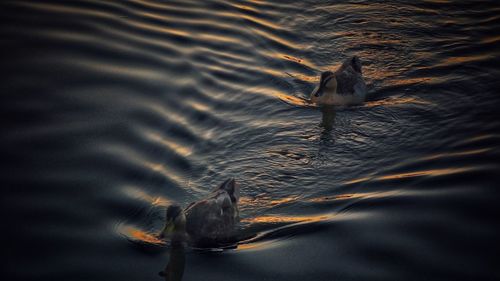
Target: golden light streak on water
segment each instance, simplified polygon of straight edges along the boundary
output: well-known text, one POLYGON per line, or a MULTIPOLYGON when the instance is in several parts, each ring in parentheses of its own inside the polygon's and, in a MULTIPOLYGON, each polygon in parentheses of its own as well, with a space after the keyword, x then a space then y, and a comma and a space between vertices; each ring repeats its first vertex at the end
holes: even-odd
POLYGON ((381 100, 373 101, 369 101, 364 104, 365 107, 386 106, 391 106, 407 104, 408 104, 431 105, 429 106, 436 105, 432 103, 423 99, 414 97, 395 97, 393 98, 389 98, 381 100))
POLYGON ((475 55, 456 57, 450 57, 442 61, 443 62, 437 66, 447 66, 453 64, 460 64, 467 63, 475 61, 479 61, 488 60, 492 58, 492 56, 488 54, 483 54, 485 55, 475 55))
POLYGON ((449 168, 445 169, 437 169, 420 171, 404 173, 390 175, 378 177, 377 176, 376 180, 389 180, 407 178, 415 177, 428 176, 438 176, 447 175, 466 172, 474 169, 472 168, 449 168))
POLYGON ((130 226, 125 225, 118 228, 118 232, 123 235, 135 241, 138 241, 151 244, 155 244, 161 246, 166 244, 164 240, 159 239, 155 234, 149 233, 137 228, 130 226))
POLYGON ((169 149, 182 156, 186 157, 192 154, 192 152, 193 152, 191 147, 186 147, 182 145, 177 142, 171 141, 167 139, 159 133, 151 131, 149 131, 145 133, 145 137, 155 142, 159 143, 169 149))
POLYGON ((341 200, 359 199, 374 198, 380 198, 389 197, 402 194, 403 193, 408 194, 408 192, 404 192, 397 190, 393 190, 395 191, 377 192, 352 193, 341 194, 333 196, 327 196, 316 198, 314 198, 307 200, 308 202, 319 203, 324 203, 341 200))
POLYGON ((373 181, 379 181, 399 179, 419 177, 428 176, 440 176, 460 173, 467 172, 478 169, 474 167, 465 167, 463 168, 455 168, 435 169, 403 173, 372 177, 365 177, 344 182, 344 184, 353 184, 362 182, 373 181))
POLYGON ((131 164, 141 166, 148 169, 152 172, 158 173, 160 175, 172 181, 174 181, 177 186, 183 187, 185 184, 185 179, 176 172, 168 168, 168 166, 163 163, 160 163, 149 160, 140 154, 126 147, 116 144, 105 147, 103 152, 107 153, 114 156, 119 157, 127 161, 131 164))
POLYGON ((483 148, 485 149, 480 149, 465 151, 461 152, 449 153, 442 153, 429 156, 421 158, 423 160, 430 160, 448 157, 466 156, 471 155, 482 154, 492 150, 491 148, 483 148))
POLYGON ((276 92, 274 95, 279 99, 288 104, 296 106, 302 106, 306 107, 309 106, 313 106, 313 105, 309 100, 293 96, 287 94, 281 93, 276 92))
POLYGON ((238 245, 237 250, 247 251, 248 250, 254 250, 269 249, 267 248, 278 246, 280 243, 280 241, 266 241, 262 242, 244 243, 238 245))
POLYGON ((230 3, 231 6, 238 8, 242 10, 250 11, 254 12, 258 12, 258 10, 250 6, 241 4, 230 3))
POLYGON ((269 223, 273 224, 280 223, 290 223, 307 222, 311 222, 324 221, 329 219, 333 217, 333 215, 327 215, 305 216, 286 216, 282 215, 278 216, 268 215, 261 216, 250 218, 240 220, 245 223, 269 223))
POLYGON ((126 186, 121 189, 121 190, 124 194, 132 198, 140 199, 140 200, 148 202, 150 205, 155 206, 163 206, 171 204, 171 200, 165 197, 161 196, 154 196, 145 192, 145 191, 138 187, 134 186, 126 186))
POLYGON ((493 37, 488 37, 482 40, 482 41, 480 42, 489 44, 492 43, 498 43, 496 42, 500 41, 500 36, 491 36, 493 37))

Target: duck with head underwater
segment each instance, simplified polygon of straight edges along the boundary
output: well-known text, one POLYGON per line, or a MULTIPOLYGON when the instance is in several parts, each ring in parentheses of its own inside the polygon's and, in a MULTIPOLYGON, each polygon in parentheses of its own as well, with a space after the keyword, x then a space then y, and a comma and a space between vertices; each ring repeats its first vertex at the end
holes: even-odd
POLYGON ((340 105, 344 106, 349 105, 356 105, 361 104, 365 101, 367 90, 365 82, 362 75, 362 71, 361 62, 357 56, 353 56, 344 61, 342 65, 334 72, 330 71, 326 71, 321 74, 319 84, 313 91, 310 96, 311 102, 320 105, 340 105))
POLYGON ((234 241, 236 226, 239 221, 239 212, 238 208, 239 192, 239 187, 234 179, 230 178, 225 181, 213 191, 204 199, 192 203, 183 210, 178 205, 172 205, 167 208, 166 215, 166 223, 164 228, 160 234, 160 238, 168 237, 173 241, 185 241, 189 244, 196 247, 217 247, 227 245, 234 241))

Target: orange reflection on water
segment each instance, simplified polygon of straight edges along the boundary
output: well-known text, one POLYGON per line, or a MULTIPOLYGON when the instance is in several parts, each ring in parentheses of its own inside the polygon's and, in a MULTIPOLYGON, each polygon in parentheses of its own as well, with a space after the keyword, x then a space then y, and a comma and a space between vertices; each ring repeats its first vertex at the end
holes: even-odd
POLYGON ((143 165, 149 169, 169 179, 175 181, 179 186, 183 186, 184 180, 174 172, 168 169, 167 166, 162 163, 157 163, 149 161, 145 161, 144 160, 143 165))
POLYGON ((291 202, 296 201, 301 197, 299 196, 292 196, 283 198, 279 199, 273 200, 270 202, 270 205, 276 205, 283 204, 291 202))
POLYGON ((482 40, 481 42, 484 43, 495 43, 499 41, 500 41, 500 36, 491 36, 493 37, 488 37, 482 40))
POLYGON ((362 177, 364 178, 360 178, 344 182, 344 184, 354 184, 362 182, 368 181, 373 178, 371 177, 362 177))
POLYGON ((274 199, 268 196, 247 197, 249 196, 240 197, 239 204, 240 206, 244 208, 248 208, 268 206, 270 207, 278 205, 296 201, 300 199, 301 197, 297 195, 293 195, 291 196, 282 198, 274 199))
POLYGON ((203 33, 199 34, 196 34, 197 38, 202 39, 208 41, 217 42, 228 43, 239 44, 242 42, 238 40, 238 39, 226 36, 216 35, 214 34, 203 33))
POLYGON ((383 106, 390 106, 406 104, 410 104, 431 105, 436 105, 432 103, 419 98, 411 97, 396 97, 394 98, 389 98, 381 100, 373 101, 366 102, 364 106, 366 107, 383 106))
MULTIPOLYGON (((178 29, 169 28, 164 26, 158 26, 151 24, 138 22, 128 21, 128 24, 130 24, 141 28, 145 30, 149 30, 156 31, 164 33, 178 36, 182 37, 186 37, 189 36, 189 33, 178 29)), ((142 13, 142 16, 158 19, 163 20, 164 18, 155 15, 150 13, 142 13)))
POLYGON ((238 8, 242 10, 250 11, 254 12, 258 12, 258 10, 250 6, 241 4, 230 3, 231 6, 238 8))
POLYGON ((275 215, 277 216, 269 215, 263 215, 265 216, 260 216, 252 218, 243 219, 240 221, 247 223, 267 223, 271 224, 282 223, 290 223, 307 222, 311 222, 324 221, 332 218, 332 215, 327 215, 305 216, 293 216, 275 215))
POLYGON ((254 203, 254 199, 250 197, 246 196, 241 196, 239 199, 238 204, 241 206, 243 206, 247 205, 252 204, 253 201, 254 203))
POLYGON ((121 233, 135 241, 140 241, 145 243, 163 245, 165 244, 165 242, 154 235, 146 232, 144 231, 131 226, 123 226, 120 231, 121 233))
POLYGON ((414 78, 394 79, 388 79, 387 82, 389 84, 393 87, 396 86, 408 86, 423 83, 429 83, 433 82, 434 83, 438 82, 442 78, 436 77, 417 77, 419 78, 414 78))
POLYGON ((145 132, 145 136, 153 141, 154 141, 161 144, 171 150, 172 150, 178 154, 185 157, 191 155, 192 151, 191 147, 186 147, 179 144, 173 141, 171 141, 167 139, 163 136, 156 132, 150 131, 146 133, 145 132))
POLYGON ((296 106, 312 106, 312 105, 309 100, 306 99, 293 96, 282 93, 276 92, 274 95, 279 99, 284 102, 291 105, 296 106))
POLYGON ((131 186, 127 186, 122 189, 123 193, 124 193, 130 197, 139 199, 147 202, 152 205, 158 206, 162 206, 170 204, 170 200, 164 197, 160 196, 153 196, 147 193, 141 189, 137 187, 131 186))
POLYGON ((151 161, 147 159, 141 154, 127 147, 121 145, 111 145, 104 147, 104 152, 116 156, 125 161, 134 165, 137 165, 155 172, 164 177, 176 182, 177 185, 182 186, 184 181, 177 173, 168 169, 164 164, 160 163, 156 163, 151 161))
POLYGON ((320 197, 321 198, 313 198, 308 200, 309 202, 320 203, 326 203, 339 200, 357 199, 376 198, 380 198, 392 196, 396 195, 401 193, 401 191, 395 190, 396 191, 376 192, 354 193, 349 193, 337 195, 320 197))
POLYGON ((482 149, 479 149, 466 151, 450 153, 442 153, 429 156, 421 158, 423 159, 421 160, 429 160, 443 158, 447 157, 466 156, 470 155, 481 154, 487 152, 491 150, 491 148, 486 148, 482 149))
POLYGON ((482 55, 468 56, 454 57, 450 57, 444 60, 439 66, 454 64, 462 64, 468 62, 479 61, 484 60, 488 60, 492 57, 489 55, 486 54, 482 55))
POLYGON ((500 134, 484 134, 482 135, 476 136, 466 139, 463 140, 457 143, 460 145, 470 144, 472 143, 490 139, 500 138, 500 134))
POLYGON ((420 171, 404 173, 390 175, 378 177, 375 179, 380 180, 389 180, 407 178, 413 177, 428 176, 439 176, 460 173, 465 172, 471 170, 471 168, 448 168, 446 169, 437 169, 420 171))
POLYGON ((202 112, 210 112, 212 111, 210 107, 205 104, 192 100, 185 100, 186 104, 191 106, 195 109, 202 112))
POLYGON ((302 46, 295 43, 279 37, 269 32, 259 29, 253 29, 254 32, 260 36, 261 36, 267 39, 283 45, 291 49, 298 50, 302 49, 302 46))
POLYGON ((266 215, 243 219, 240 221, 244 223, 255 224, 298 224, 319 222, 347 220, 365 218, 368 216, 372 216, 374 214, 368 213, 355 212, 357 213, 329 213, 316 215, 302 216, 276 215, 266 215))
POLYGON ((357 194, 340 194, 342 195, 326 196, 318 198, 314 198, 307 200, 310 202, 321 203, 333 201, 337 200, 350 199, 358 197, 361 197, 357 194))
POLYGON ((285 72, 287 75, 295 79, 303 81, 315 82, 319 82, 320 78, 320 76, 318 75, 314 75, 312 76, 306 75, 299 73, 295 73, 285 72))
POLYGON ((293 61, 298 63, 302 63, 303 60, 289 55, 282 55, 282 57, 288 60, 293 61))
POLYGON ((266 241, 264 242, 245 243, 243 243, 238 245, 237 249, 240 250, 255 250, 259 249, 268 248, 271 246, 275 246, 278 242, 274 241, 266 241))
POLYGON ((427 170, 411 172, 394 174, 382 176, 370 177, 365 177, 344 182, 344 184, 352 184, 361 182, 372 181, 379 181, 399 179, 418 177, 427 176, 440 176, 460 173, 467 172, 475 169, 476 168, 466 167, 464 168, 457 168, 435 169, 427 170))
POLYGON ((224 16, 232 18, 238 18, 238 19, 242 18, 248 21, 256 23, 263 26, 271 28, 275 30, 279 30, 283 28, 269 21, 259 18, 252 16, 247 14, 237 13, 219 12, 221 13, 217 13, 217 15, 222 16, 224 16))

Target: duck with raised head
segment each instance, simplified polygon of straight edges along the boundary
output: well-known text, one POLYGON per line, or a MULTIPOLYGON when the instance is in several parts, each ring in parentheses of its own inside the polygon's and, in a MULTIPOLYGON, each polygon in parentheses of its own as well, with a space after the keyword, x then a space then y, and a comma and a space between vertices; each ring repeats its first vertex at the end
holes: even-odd
POLYGON ((164 228, 160 235, 161 238, 166 237, 184 237, 190 245, 198 247, 216 247, 222 245, 226 245, 234 239, 236 226, 239 221, 239 212, 238 208, 239 192, 239 187, 234 179, 230 178, 225 181, 214 190, 205 198, 199 201, 191 203, 183 210, 178 205, 172 205, 167 208, 166 217, 166 223, 164 228))
POLYGON ((312 91, 310 98, 311 102, 320 105, 356 105, 361 104, 365 101, 367 90, 365 82, 362 75, 361 61, 356 55, 345 60, 341 66, 334 72, 330 71, 326 71, 321 74, 319 85, 312 91))

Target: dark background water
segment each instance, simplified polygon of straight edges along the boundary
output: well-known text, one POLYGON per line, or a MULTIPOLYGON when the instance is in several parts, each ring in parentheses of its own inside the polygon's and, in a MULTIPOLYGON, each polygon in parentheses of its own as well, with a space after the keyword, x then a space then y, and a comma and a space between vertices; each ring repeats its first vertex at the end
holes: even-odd
POLYGON ((499 192, 500 122, 498 118, 500 63, 500 5, 495 1, 239 1, 3 1, 0 5, 2 82, 0 86, 2 221, 3 280, 161 280, 157 274, 169 260, 168 250, 152 238, 162 225, 165 206, 174 202, 183 206, 204 196, 227 177, 234 176, 241 185, 242 232, 257 238, 242 242, 236 249, 214 253, 187 251, 184 280, 498 280, 499 192), (337 109, 334 116, 302 104, 323 70, 336 68, 345 57, 355 54, 361 58, 371 95, 365 106, 337 109))

